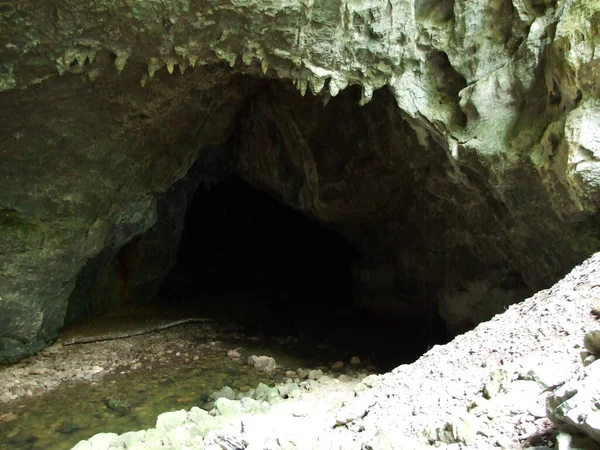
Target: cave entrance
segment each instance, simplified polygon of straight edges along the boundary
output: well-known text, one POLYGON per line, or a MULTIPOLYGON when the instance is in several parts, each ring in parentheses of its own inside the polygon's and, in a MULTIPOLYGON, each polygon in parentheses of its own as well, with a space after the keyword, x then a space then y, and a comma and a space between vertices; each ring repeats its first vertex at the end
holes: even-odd
POLYGON ((337 233, 325 229, 316 222, 308 220, 299 212, 279 201, 268 193, 255 190, 238 177, 231 177, 209 188, 198 187, 187 210, 184 229, 177 257, 177 264, 163 283, 161 298, 165 302, 194 309, 196 314, 202 314, 239 324, 254 332, 283 335, 301 333, 315 333, 319 329, 337 327, 347 318, 352 309, 352 263, 361 257, 357 250, 337 233))
POLYGON ((425 352, 429 346, 447 340, 442 322, 423 319, 373 316, 368 311, 356 306, 353 300, 353 266, 361 261, 361 255, 345 238, 313 221, 268 193, 255 190, 239 177, 232 177, 209 188, 198 187, 188 207, 176 265, 162 284, 160 299, 164 310, 184 309, 195 315, 210 318, 226 326, 239 326, 241 331, 269 336, 300 336, 311 352, 319 347, 335 348, 339 356, 360 355, 385 371, 402 363, 411 362, 425 352))
MULTIPOLYGON (((171 186, 167 192, 155 195, 157 223, 146 229, 135 221, 116 224, 109 232, 109 246, 82 269, 68 304, 67 323, 113 312, 132 324, 131 311, 147 308, 154 321, 204 317, 244 332, 275 336, 307 336, 316 346, 327 345, 363 356, 368 355, 382 369, 413 361, 434 344, 449 340, 438 312, 437 291, 450 280, 461 280, 462 270, 473 272, 470 252, 461 252, 460 264, 452 264, 454 235, 446 230, 464 227, 455 208, 461 198, 450 182, 446 182, 443 150, 432 144, 425 153, 410 125, 401 116, 391 93, 378 91, 370 104, 359 107, 360 91, 348 89, 324 105, 318 97, 301 97, 285 86, 273 83, 256 93, 241 110, 225 144, 200 149, 197 161, 183 179, 171 186), (453 193, 447 202, 427 193, 427 183, 434 183, 429 189, 453 193), (280 199, 289 199, 302 213, 280 199)), ((145 211, 146 202, 131 208, 145 211)))

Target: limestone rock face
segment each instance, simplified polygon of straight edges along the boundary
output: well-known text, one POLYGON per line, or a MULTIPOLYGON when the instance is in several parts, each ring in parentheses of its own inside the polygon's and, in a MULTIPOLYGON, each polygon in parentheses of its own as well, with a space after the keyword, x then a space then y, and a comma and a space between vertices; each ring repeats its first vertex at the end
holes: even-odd
POLYGON ((356 301, 376 310, 415 314, 438 312, 457 329, 482 320, 528 292, 548 285, 600 246, 598 205, 600 198, 600 47, 600 8, 593 0, 480 0, 467 2, 420 0, 364 0, 288 1, 194 0, 62 2, 19 0, 1 7, 0 23, 0 361, 17 358, 42 348, 63 324, 69 298, 83 267, 93 258, 109 258, 158 222, 157 197, 184 175, 200 154, 230 143, 232 168, 242 177, 343 234, 366 256, 355 269, 356 301))
MULTIPOLYGON (((201 163, 210 152, 206 151, 185 177, 173 184, 165 193, 157 194, 153 197, 151 212, 146 219, 135 223, 136 228, 127 230, 125 243, 120 240, 110 239, 111 245, 107 245, 102 252, 87 262, 77 277, 77 283, 70 296, 64 324, 83 318, 87 318, 106 313, 111 310, 144 300, 145 302, 157 296, 161 283, 175 264, 177 251, 183 230, 185 214, 192 194, 203 179, 202 174, 208 169, 201 163)), ((121 226, 121 230, 131 225, 126 223, 121 226)))

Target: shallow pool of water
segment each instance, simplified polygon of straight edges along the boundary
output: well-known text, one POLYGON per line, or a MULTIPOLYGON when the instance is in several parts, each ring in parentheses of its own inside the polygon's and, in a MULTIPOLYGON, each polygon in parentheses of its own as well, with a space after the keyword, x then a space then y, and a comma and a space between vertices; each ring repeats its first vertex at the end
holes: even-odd
POLYGON ((282 380, 284 370, 315 366, 328 360, 321 354, 296 352, 268 342, 243 342, 243 355, 266 354, 275 357, 279 367, 277 373, 269 374, 258 372, 246 365, 244 357, 234 360, 226 356, 227 350, 240 347, 240 341, 220 343, 218 351, 207 349, 194 357, 190 355, 175 356, 167 362, 144 362, 135 370, 122 369, 107 375, 97 382, 83 382, 67 384, 53 391, 39 396, 0 406, 0 417, 10 421, 0 424, 0 449, 69 449, 82 439, 86 439, 99 432, 110 432, 121 433, 132 430, 150 428, 155 425, 156 416, 163 412, 189 408, 206 402, 210 394, 226 385, 236 390, 246 390, 260 383, 273 384, 282 380))

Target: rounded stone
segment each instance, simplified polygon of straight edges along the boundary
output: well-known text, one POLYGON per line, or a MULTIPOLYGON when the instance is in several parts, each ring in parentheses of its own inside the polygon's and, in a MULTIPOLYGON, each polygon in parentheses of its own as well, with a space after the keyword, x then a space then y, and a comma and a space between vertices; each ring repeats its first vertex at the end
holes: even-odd
POLYGON ((584 347, 588 350, 593 354, 600 354, 600 330, 593 330, 585 335, 584 342, 584 347))
POLYGON ((331 365, 331 369, 338 372, 343 370, 344 366, 345 366, 343 362, 341 361, 336 361, 331 365))

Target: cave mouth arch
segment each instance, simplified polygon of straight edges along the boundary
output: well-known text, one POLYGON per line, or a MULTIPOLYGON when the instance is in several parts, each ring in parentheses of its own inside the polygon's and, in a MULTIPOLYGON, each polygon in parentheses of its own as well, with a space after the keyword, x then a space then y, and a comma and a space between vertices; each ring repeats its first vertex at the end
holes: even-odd
POLYGON ((401 363, 414 360, 432 345, 448 339, 443 324, 436 318, 417 320, 413 317, 402 319, 374 315, 357 305, 353 297, 354 283, 353 267, 361 262, 362 254, 337 232, 324 228, 318 221, 308 218, 270 193, 255 189, 237 175, 231 175, 214 185, 197 189, 189 203, 175 265, 162 283, 158 300, 164 309, 183 309, 196 316, 203 316, 219 322, 222 326, 267 337, 301 336, 301 342, 315 348, 323 344, 338 349, 341 353, 362 355, 381 369, 389 370, 401 363))
POLYGON ((231 176, 210 187, 198 187, 187 209, 183 233, 177 255, 177 263, 162 284, 160 296, 163 302, 178 304, 242 324, 252 330, 269 333, 288 334, 303 331, 307 328, 343 316, 340 312, 352 306, 352 263, 360 258, 359 252, 339 234, 323 228, 316 222, 304 218, 301 213, 286 205, 267 192, 255 190, 237 176, 231 176))
MULTIPOLYGON (((166 189, 124 205, 132 212, 109 231, 109 245, 83 267, 68 303, 65 325, 114 312, 147 307, 163 320, 189 312, 194 317, 206 316, 257 333, 282 336, 301 335, 316 345, 327 345, 369 356, 381 368, 389 369, 420 357, 431 345, 449 340, 446 324, 438 312, 435 295, 448 265, 439 256, 449 252, 448 217, 456 216, 454 200, 443 203, 427 194, 428 187, 447 190, 451 197, 459 194, 445 175, 447 163, 443 150, 430 139, 424 148, 411 124, 403 118, 389 90, 376 91, 370 104, 359 106, 360 89, 349 88, 327 102, 317 96, 302 97, 288 84, 264 83, 240 105, 221 142, 200 147, 195 161, 181 178, 166 189), (431 220, 430 204, 434 208, 436 220, 431 220)), ((453 270, 465 269, 474 276, 466 254, 464 266, 455 265, 453 270)))

